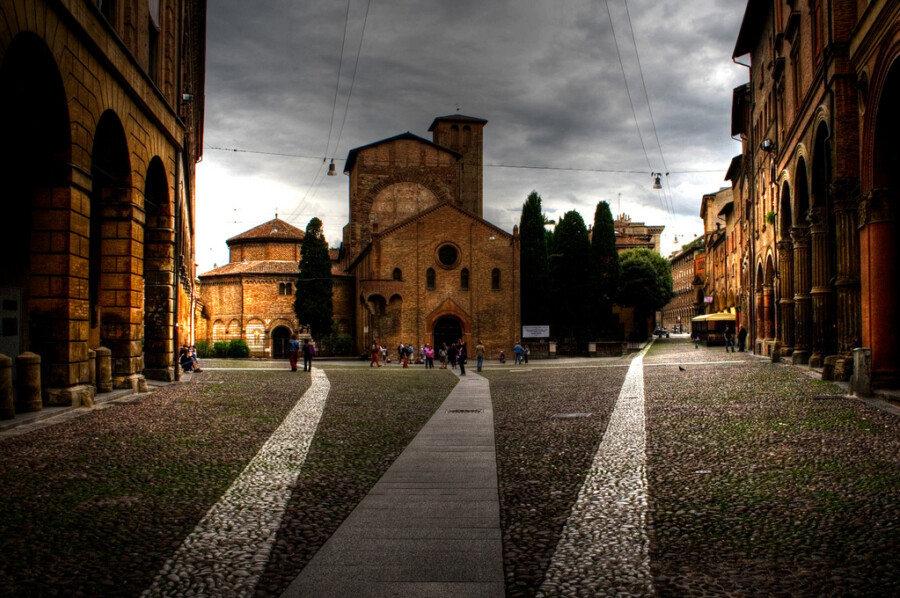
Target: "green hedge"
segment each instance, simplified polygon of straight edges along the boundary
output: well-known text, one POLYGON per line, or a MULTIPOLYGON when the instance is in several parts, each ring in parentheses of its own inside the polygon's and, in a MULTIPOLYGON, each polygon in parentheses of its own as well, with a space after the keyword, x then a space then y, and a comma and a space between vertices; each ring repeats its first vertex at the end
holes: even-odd
POLYGON ((234 358, 244 358, 249 357, 250 353, 249 347, 245 341, 241 339, 233 339, 229 342, 228 351, 228 356, 234 358))
POLYGON ((348 334, 333 333, 323 338, 321 342, 324 350, 331 356, 351 356, 353 349, 352 340, 348 334))
POLYGON ((195 345, 197 350, 198 356, 200 358, 209 358, 216 356, 213 349, 208 341, 197 341, 195 345))

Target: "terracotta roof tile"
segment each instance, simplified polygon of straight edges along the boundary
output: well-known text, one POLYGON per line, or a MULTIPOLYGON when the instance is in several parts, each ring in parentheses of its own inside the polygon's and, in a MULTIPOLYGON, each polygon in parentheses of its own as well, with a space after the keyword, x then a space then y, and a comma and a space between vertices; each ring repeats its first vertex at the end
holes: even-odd
POLYGON ((276 218, 233 237, 229 238, 226 242, 229 246, 235 241, 242 242, 254 240, 263 240, 267 239, 282 240, 293 240, 300 241, 304 236, 304 232, 299 229, 276 217, 276 218))
POLYGON ((241 274, 273 274, 296 275, 298 272, 298 263, 295 261, 266 260, 264 261, 257 261, 230 263, 199 275, 200 278, 218 276, 225 276, 241 274))

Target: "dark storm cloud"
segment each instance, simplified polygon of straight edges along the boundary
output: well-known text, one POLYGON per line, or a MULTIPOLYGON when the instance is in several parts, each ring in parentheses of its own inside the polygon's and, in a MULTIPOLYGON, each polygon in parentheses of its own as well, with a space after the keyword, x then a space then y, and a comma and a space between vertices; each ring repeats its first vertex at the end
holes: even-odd
POLYGON ((408 131, 430 139, 427 129, 434 117, 455 112, 485 118, 485 218, 509 230, 518 221, 522 202, 532 189, 541 193, 550 217, 577 208, 588 222, 598 201, 606 200, 617 213, 621 193, 621 210, 651 223, 697 228, 700 196, 719 187, 730 158, 741 150, 729 137, 731 90, 746 79, 746 71, 729 60, 745 3, 734 0, 629 0, 609 0, 610 22, 605 3, 588 0, 537 2, 485 0, 371 2, 355 79, 353 75, 367 1, 351 0, 337 101, 335 95, 348 3, 275 0, 256 2, 218 0, 209 5, 205 145, 295 155, 288 157, 207 149, 198 176, 198 233, 202 271, 225 252, 224 239, 272 217, 275 209, 302 228, 313 215, 323 219, 329 242, 337 244, 347 217, 347 181, 345 176, 322 178, 322 158, 334 159, 340 172, 349 149, 408 131), (636 171, 632 174, 499 168, 503 164, 636 171), (652 190, 650 172, 669 168, 669 197, 652 190), (643 73, 642 82, 627 22, 630 15, 643 73), (644 85, 652 105, 655 135, 650 119, 644 85), (344 116, 352 79, 354 92, 344 116), (667 215, 670 203, 677 217, 667 215))

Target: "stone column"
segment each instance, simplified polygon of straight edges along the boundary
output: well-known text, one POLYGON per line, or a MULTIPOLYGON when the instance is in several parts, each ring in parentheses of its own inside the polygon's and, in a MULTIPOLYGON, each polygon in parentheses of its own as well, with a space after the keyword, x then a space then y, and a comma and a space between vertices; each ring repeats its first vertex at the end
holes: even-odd
POLYGON ((794 301, 793 278, 793 243, 788 240, 778 241, 779 283, 779 339, 781 343, 781 356, 788 356, 792 354, 794 345, 794 301))
POLYGON ((818 207, 810 210, 809 216, 812 257, 812 287, 811 291, 812 301, 812 352, 809 363, 811 367, 822 367, 825 357, 831 349, 832 328, 834 324, 833 289, 830 282, 831 275, 829 262, 828 231, 827 215, 824 208, 818 207))
POLYGON ((878 189, 870 192, 860 201, 858 215, 860 228, 861 278, 861 311, 862 345, 871 349, 871 381, 873 386, 895 387, 900 381, 900 364, 898 358, 896 326, 892 323, 897 322, 897 306, 900 301, 900 294, 897 290, 898 264, 897 237, 900 233, 896 216, 898 193, 896 189, 878 189))
POLYGON ((96 354, 96 375, 97 392, 103 393, 112 391, 113 386, 112 381, 111 354, 110 348, 102 347, 98 347, 95 352, 96 354))
POLYGON ((755 354, 759 348, 758 345, 759 341, 765 338, 764 300, 764 291, 761 283, 757 282, 757 287, 755 293, 756 312, 755 315, 755 334, 752 340, 755 354))
POLYGON ((796 226, 791 228, 791 238, 793 242, 793 264, 794 316, 795 330, 792 360, 794 364, 802 364, 808 362, 811 346, 811 297, 809 293, 811 285, 809 231, 808 226, 796 226))
POLYGON ((836 283, 837 323, 837 349, 840 357, 835 366, 835 380, 848 381, 853 365, 851 350, 861 344, 861 317, 859 263, 859 237, 857 218, 859 187, 857 181, 841 181, 832 185, 832 193, 835 198, 835 216, 838 254, 836 283))
POLYGON ((12 419, 15 415, 15 409, 12 379, 12 359, 5 355, 0 354, 0 419, 12 419))
POLYGON ((41 357, 35 353, 25 352, 17 356, 17 388, 19 408, 23 411, 41 411, 43 406, 41 392, 41 357))

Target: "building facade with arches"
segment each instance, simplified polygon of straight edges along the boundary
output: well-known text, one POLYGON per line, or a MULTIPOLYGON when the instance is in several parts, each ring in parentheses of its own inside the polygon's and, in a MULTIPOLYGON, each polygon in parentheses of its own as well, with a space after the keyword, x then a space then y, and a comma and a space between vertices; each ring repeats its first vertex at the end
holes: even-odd
POLYGON ((510 234, 483 219, 483 178, 482 137, 486 120, 456 114, 437 118, 431 124, 432 141, 407 133, 354 149, 348 155, 345 172, 349 177, 350 219, 344 230, 339 268, 352 280, 354 292, 343 294, 347 303, 335 302, 335 311, 351 312, 356 350, 365 353, 375 339, 392 349, 402 343, 438 345, 464 339, 472 349, 478 340, 483 340, 489 355, 511 348, 520 337, 519 237, 516 229, 510 234))
POLYGON ((201 315, 198 321, 198 338, 213 343, 240 339, 247 343, 251 356, 280 358, 287 357, 287 343, 291 335, 307 332, 298 321, 293 307, 301 252, 302 231, 277 217, 225 241, 229 248, 229 263, 199 275, 201 304, 201 315))
POLYGON ((206 3, 201 0, 90 2, 35 2, 1 4, 0 11, 0 168, 4 182, 0 195, 7 214, 0 227, 4 264, 0 278, 3 326, 0 352, 14 358, 29 351, 40 357, 42 400, 44 405, 77 405, 89 402, 96 389, 92 357, 100 346, 110 350, 113 387, 143 387, 145 378, 172 380, 176 375, 175 344, 193 335, 194 269, 194 169, 202 153, 206 3))
POLYGON ((751 336, 756 351, 823 368, 823 376, 847 381, 853 375, 853 348, 871 350, 871 382, 876 386, 897 386, 900 381, 900 360, 896 340, 900 246, 898 241, 896 172, 900 172, 900 153, 896 148, 900 78, 900 5, 889 1, 825 2, 749 1, 734 52, 735 60, 749 56, 750 83, 735 90, 733 132, 743 140, 743 164, 738 185, 747 203, 747 226, 751 234, 749 270, 754 298, 751 336))

